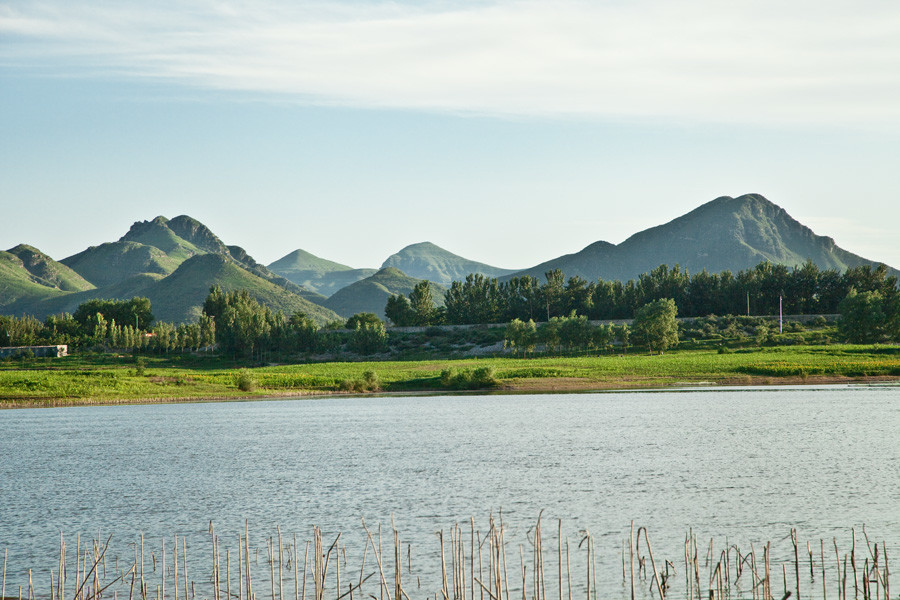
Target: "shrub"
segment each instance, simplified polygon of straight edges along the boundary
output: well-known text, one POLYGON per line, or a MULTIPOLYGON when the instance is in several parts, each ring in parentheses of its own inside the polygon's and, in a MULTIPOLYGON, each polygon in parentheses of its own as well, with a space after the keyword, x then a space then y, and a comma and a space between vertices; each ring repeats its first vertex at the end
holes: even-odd
POLYGON ((243 368, 235 376, 235 384, 239 390, 246 392, 251 392, 256 389, 257 383, 255 379, 252 375, 249 369, 243 368))

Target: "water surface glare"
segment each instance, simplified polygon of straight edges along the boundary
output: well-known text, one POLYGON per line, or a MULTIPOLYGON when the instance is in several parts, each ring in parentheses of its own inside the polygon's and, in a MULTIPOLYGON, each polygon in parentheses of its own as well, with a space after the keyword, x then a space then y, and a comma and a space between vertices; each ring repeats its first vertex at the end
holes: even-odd
MULTIPOLYGON (((42 588, 56 562, 60 531, 74 549, 74 538, 114 535, 113 550, 122 560, 133 555, 132 544, 143 531, 149 550, 175 534, 187 537, 195 578, 202 579, 210 561, 207 527, 212 520, 223 541, 234 548, 247 520, 254 545, 273 535, 275 526, 305 543, 314 524, 322 528, 328 544, 339 530, 349 551, 363 552, 360 519, 389 528, 392 517, 424 578, 432 577, 441 564, 435 532, 474 519, 484 533, 489 513, 502 511, 510 549, 510 572, 519 573, 519 543, 529 557, 528 532, 543 509, 544 546, 555 562, 558 518, 575 551, 581 529, 594 534, 601 589, 622 590, 621 545, 631 522, 648 527, 654 552, 681 567, 683 537, 690 527, 708 544, 710 537, 748 547, 774 541, 776 553, 787 556, 791 526, 818 551, 820 538, 826 541, 826 560, 834 561, 833 537, 849 548, 851 528, 862 526, 897 555, 900 542, 900 386, 825 386, 811 387, 581 394, 339 398, 0 411, 0 552, 9 548, 7 596, 26 580, 29 567, 42 588)), ((421 596, 439 591, 439 586, 422 590, 421 596)), ((259 571, 269 574, 261 557, 259 571)))

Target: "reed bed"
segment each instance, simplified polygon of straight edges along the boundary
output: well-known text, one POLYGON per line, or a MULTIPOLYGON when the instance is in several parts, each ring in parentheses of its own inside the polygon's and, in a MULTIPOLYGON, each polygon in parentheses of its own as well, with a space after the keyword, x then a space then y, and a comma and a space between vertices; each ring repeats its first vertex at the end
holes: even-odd
POLYGON ((77 535, 74 547, 60 534, 58 563, 39 584, 28 568, 27 580, 7 588, 7 548, 4 552, 1 600, 270 600, 414 600, 574 600, 627 599, 746 600, 892 600, 887 544, 871 539, 865 529, 852 531, 842 550, 836 538, 802 544, 795 528, 778 543, 791 545, 776 558, 772 542, 742 548, 732 542, 701 538, 691 529, 684 536, 683 555, 677 559, 655 555, 647 528, 632 523, 621 541, 621 589, 598 588, 596 543, 590 531, 579 531, 573 540, 564 534, 561 520, 556 523, 556 535, 544 535, 542 513, 520 543, 510 543, 502 515, 490 516, 485 530, 476 528, 475 519, 435 533, 436 545, 431 567, 414 569, 412 548, 392 522, 386 537, 380 525, 374 531, 362 521, 362 546, 349 548, 340 532, 329 538, 316 526, 309 540, 299 543, 296 534, 286 538, 278 526, 270 537, 252 540, 249 524, 237 535, 236 546, 227 548, 210 521, 205 555, 212 561, 199 565, 190 561, 188 539, 175 535, 162 541, 157 551, 146 546, 143 534, 133 544, 133 556, 109 558, 111 536, 84 541, 77 535))

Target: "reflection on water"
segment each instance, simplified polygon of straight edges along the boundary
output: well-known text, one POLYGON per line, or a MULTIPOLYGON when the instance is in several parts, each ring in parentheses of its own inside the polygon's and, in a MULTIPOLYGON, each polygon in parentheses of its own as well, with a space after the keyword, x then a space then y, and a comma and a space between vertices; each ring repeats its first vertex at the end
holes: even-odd
MULTIPOLYGON (((558 519, 562 520, 563 545, 568 536, 572 560, 583 560, 582 531, 594 535, 599 589, 631 594, 622 587, 622 543, 632 520, 648 529, 657 561, 671 560, 676 570, 684 570, 683 537, 692 527, 707 547, 712 536, 719 552, 727 541, 748 550, 771 540, 774 558, 793 558, 789 529, 797 527, 806 554, 805 540, 849 547, 851 527, 895 544, 900 540, 900 392, 897 387, 822 387, 814 388, 644 392, 558 395, 336 398, 305 400, 0 411, 0 551, 9 548, 9 590, 27 581, 27 567, 41 583, 55 565, 60 531, 73 547, 76 534, 92 537, 115 534, 110 553, 132 559, 140 531, 158 555, 161 537, 186 536, 195 574, 206 585, 211 557, 208 529, 210 520, 235 557, 238 535, 247 525, 260 554, 258 570, 268 576, 266 540, 278 524, 287 537, 296 533, 301 547, 319 525, 328 544, 339 531, 357 575, 365 539, 361 518, 371 527, 384 526, 386 547, 392 518, 411 554, 416 576, 432 582, 441 567, 437 533, 459 523, 467 533, 473 516, 480 536, 487 533, 489 515, 503 516, 511 581, 521 581, 519 544, 528 562, 536 516, 543 510, 545 570, 557 569, 558 519)), ((440 592, 440 582, 417 595, 440 592)), ((574 588, 584 590, 581 570, 574 588)))

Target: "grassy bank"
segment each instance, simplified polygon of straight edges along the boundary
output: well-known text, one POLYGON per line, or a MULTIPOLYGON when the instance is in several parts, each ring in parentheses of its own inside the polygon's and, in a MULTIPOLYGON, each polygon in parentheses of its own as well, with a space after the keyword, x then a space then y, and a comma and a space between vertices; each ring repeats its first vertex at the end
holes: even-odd
POLYGON ((463 388, 508 391, 552 391, 675 386, 705 383, 728 384, 771 384, 851 380, 876 377, 900 379, 900 347, 833 345, 829 346, 798 346, 740 350, 724 353, 708 350, 681 350, 654 357, 641 354, 592 356, 516 358, 502 357, 449 360, 346 362, 269 366, 243 370, 242 364, 214 357, 179 356, 144 359, 143 364, 130 356, 98 355, 0 363, 0 407, 102 403, 171 401, 337 393, 342 391, 431 392, 463 388))

